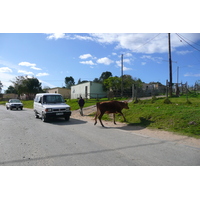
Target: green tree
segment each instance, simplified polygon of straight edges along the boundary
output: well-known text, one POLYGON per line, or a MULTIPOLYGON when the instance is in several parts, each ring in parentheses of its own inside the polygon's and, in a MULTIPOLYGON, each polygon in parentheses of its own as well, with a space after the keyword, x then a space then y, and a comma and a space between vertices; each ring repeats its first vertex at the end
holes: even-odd
POLYGON ((99 83, 99 78, 95 78, 93 81, 93 82, 98 83, 99 83))
POLYGON ((1 94, 3 86, 2 82, 0 80, 0 94, 1 94))
POLYGON ((10 85, 6 91, 5 89, 5 93, 8 94, 12 93, 17 94, 17 92, 15 88, 11 85, 10 85))
POLYGON ((104 72, 103 72, 99 78, 99 82, 103 83, 104 81, 105 80, 109 78, 110 77, 112 77, 112 73, 108 71, 104 72))
POLYGON ((121 87, 121 78, 120 78, 116 76, 114 77, 110 77, 104 80, 103 83, 104 86, 106 90, 112 90, 114 92, 120 91, 121 87))
POLYGON ((71 76, 69 77, 65 77, 65 84, 66 88, 70 89, 71 87, 71 86, 75 85, 75 82, 73 77, 71 76))
POLYGON ((28 78, 28 76, 19 76, 17 77, 16 77, 14 81, 11 82, 13 83, 15 90, 16 90, 18 95, 25 94, 27 95, 28 99, 31 98, 33 98, 33 95, 37 94, 35 93, 43 92, 42 87, 41 89, 41 84, 37 78, 31 77, 33 78, 28 78))

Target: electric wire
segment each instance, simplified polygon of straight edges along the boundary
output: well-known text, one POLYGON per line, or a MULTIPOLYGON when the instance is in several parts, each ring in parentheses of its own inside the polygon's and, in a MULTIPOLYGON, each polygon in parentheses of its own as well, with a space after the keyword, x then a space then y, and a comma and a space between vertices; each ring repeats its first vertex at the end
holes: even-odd
MULTIPOLYGON (((155 39, 156 37, 160 35, 160 33, 158 33, 158 34, 146 42, 135 49, 136 50, 142 47, 147 44, 151 41, 155 39)), ((134 51, 134 50, 133 49, 133 51, 134 51)))
POLYGON ((200 52, 200 49, 198 49, 191 44, 178 34, 176 32, 176 36, 177 34, 180 39, 181 37, 181 41, 182 40, 196 50, 200 52))
POLYGON ((179 33, 180 36, 193 43, 196 45, 200 46, 200 44, 196 43, 193 41, 192 41, 179 33))

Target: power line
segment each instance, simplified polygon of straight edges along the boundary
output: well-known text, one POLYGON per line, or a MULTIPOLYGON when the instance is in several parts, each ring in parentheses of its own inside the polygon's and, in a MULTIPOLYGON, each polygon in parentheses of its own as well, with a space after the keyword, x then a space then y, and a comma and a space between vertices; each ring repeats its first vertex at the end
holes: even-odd
POLYGON ((199 46, 200 46, 200 44, 198 44, 193 41, 192 41, 184 36, 180 34, 179 33, 180 36, 195 44, 199 46))
POLYGON ((132 50, 126 51, 126 53, 130 53, 129 52, 133 53, 135 50, 137 52, 138 49, 144 46, 153 40, 161 34, 159 33, 147 41, 143 44, 136 48, 132 50))
MULTIPOLYGON (((151 41, 155 39, 156 37, 160 35, 160 33, 158 34, 146 42, 135 49, 135 50, 138 49, 147 44, 151 41)), ((134 50, 133 49, 133 51, 134 51, 134 50)))
POLYGON ((180 39, 181 37, 181 43, 183 39, 184 43, 185 42, 189 45, 196 50, 200 52, 200 49, 198 49, 191 44, 178 34, 176 32, 176 34, 180 39))

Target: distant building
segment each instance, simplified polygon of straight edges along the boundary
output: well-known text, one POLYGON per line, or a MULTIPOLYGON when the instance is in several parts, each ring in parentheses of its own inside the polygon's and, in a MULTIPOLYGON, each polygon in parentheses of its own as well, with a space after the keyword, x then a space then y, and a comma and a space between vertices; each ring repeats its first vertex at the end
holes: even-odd
POLYGON ((87 99, 94 98, 102 98, 107 96, 107 94, 104 90, 103 92, 103 85, 101 83, 97 83, 90 81, 91 82, 87 82, 72 86, 71 87, 71 99, 75 99, 80 98, 80 95, 83 98, 89 98, 87 99))
POLYGON ((145 90, 162 90, 166 87, 165 86, 158 82, 149 82, 151 83, 146 84, 148 83, 143 83, 142 89, 145 90))
POLYGON ((71 90, 72 89, 64 88, 57 87, 55 88, 51 88, 46 90, 47 93, 57 93, 61 94, 64 98, 70 98, 71 90))
POLYGON ((8 93, 10 94, 2 94, 2 98, 7 100, 8 99, 17 99, 18 97, 18 95, 13 93, 8 93))

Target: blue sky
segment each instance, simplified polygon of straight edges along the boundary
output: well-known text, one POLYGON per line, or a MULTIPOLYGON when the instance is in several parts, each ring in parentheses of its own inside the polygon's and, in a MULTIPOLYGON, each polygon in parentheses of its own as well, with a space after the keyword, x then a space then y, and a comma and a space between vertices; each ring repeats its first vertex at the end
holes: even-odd
MULTIPOLYGON (((61 87, 65 85, 64 80, 66 76, 72 76, 77 84, 79 79, 91 81, 95 78, 99 78, 102 72, 109 71, 115 76, 121 76, 121 56, 123 53, 124 70, 124 74, 129 74, 134 78, 139 78, 144 82, 158 81, 164 84, 169 77, 168 50, 168 33, 162 33, 98 33, 57 33, 59 34, 51 33, 0 33, 0 79, 4 86, 4 90, 11 85, 10 80, 14 80, 15 76, 33 76, 37 78, 41 81, 43 87, 47 86, 52 87, 61 87)), ((179 67, 179 81, 184 83, 187 81, 189 85, 193 85, 196 81, 200 80, 200 33, 189 34, 179 33, 171 33, 171 42, 173 66, 173 82, 177 82, 177 67, 179 67)))

